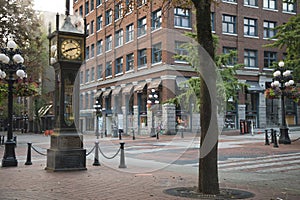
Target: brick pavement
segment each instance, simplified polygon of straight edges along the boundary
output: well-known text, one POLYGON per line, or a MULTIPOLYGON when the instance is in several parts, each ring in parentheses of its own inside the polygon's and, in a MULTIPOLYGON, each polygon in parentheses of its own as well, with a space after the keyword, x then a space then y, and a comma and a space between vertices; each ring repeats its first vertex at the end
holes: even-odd
MULTIPOLYGON (((32 166, 26 166, 22 163, 26 153, 26 142, 20 140, 16 150, 19 163, 19 167, 7 168, 0 168, 0 199, 37 199, 41 200, 48 199, 75 199, 110 199, 130 199, 134 200, 143 199, 147 200, 170 199, 190 199, 171 196, 164 194, 162 190, 177 187, 192 187, 197 185, 197 174, 196 170, 183 165, 169 165, 168 167, 147 173, 130 173, 121 171, 116 167, 110 167, 106 166, 101 162, 102 166, 92 166, 93 160, 88 158, 87 163, 88 171, 66 172, 48 172, 44 170, 45 166, 45 159, 39 159, 42 157, 36 156, 32 166)), ((300 189, 299 170, 292 170, 287 172, 262 174, 249 171, 227 171, 221 170, 219 174, 220 187, 227 188, 242 189, 254 193, 255 197, 250 199, 260 200, 269 199, 299 200, 300 196, 300 189)), ((293 142, 292 145, 280 145, 279 149, 271 146, 265 146, 263 142, 263 136, 258 138, 248 139, 255 141, 249 143, 241 142, 240 146, 220 149, 219 155, 236 155, 240 151, 240 157, 244 156, 258 154, 263 156, 281 153, 299 152, 300 146, 300 141, 293 142)), ((221 137, 221 143, 225 142, 240 141, 239 136, 221 137)), ((196 150, 192 151, 187 151, 182 155, 181 159, 193 159, 196 150)), ((148 144, 150 145, 153 140, 148 138, 148 141, 143 142, 143 145, 148 144)), ((138 144, 141 142, 128 140, 126 144, 134 143, 138 144)), ((47 139, 43 138, 42 145, 47 146, 47 139)), ((133 167, 126 159, 126 163, 129 169, 133 167)), ((2 157, 4 148, 0 146, 0 154, 2 157)), ((166 140, 166 137, 161 137, 160 141, 166 140)), ((86 141, 91 141, 88 136, 86 141)), ((113 141, 118 144, 118 139, 113 141)))

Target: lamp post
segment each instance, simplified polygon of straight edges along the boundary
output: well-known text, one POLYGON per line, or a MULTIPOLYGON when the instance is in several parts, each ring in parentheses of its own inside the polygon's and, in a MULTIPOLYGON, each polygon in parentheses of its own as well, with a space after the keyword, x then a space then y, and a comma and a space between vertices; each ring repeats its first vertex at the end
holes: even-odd
MULTIPOLYGON (((103 116, 102 115, 102 107, 99 100, 97 98, 94 106, 93 106, 96 111, 96 124, 97 122, 96 127, 96 132, 95 134, 98 140, 99 137, 99 117, 103 116)), ((101 138, 103 138, 103 134, 101 130, 101 138)))
POLYGON ((286 70, 284 67, 284 62, 282 61, 281 60, 278 64, 279 68, 275 70, 274 74, 273 72, 274 79, 273 77, 273 82, 271 83, 271 87, 279 88, 281 91, 281 97, 282 117, 282 122, 280 128, 280 134, 279 143, 282 144, 291 144, 291 140, 290 140, 287 126, 286 121, 285 102, 285 97, 287 94, 285 90, 285 89, 289 87, 293 87, 294 85, 295 84, 290 70, 286 70))
POLYGON ((20 79, 26 78, 25 67, 23 64, 24 60, 21 55, 21 51, 17 48, 17 44, 13 40, 9 40, 6 48, 1 48, 0 59, 0 78, 6 80, 8 84, 8 111, 7 134, 7 139, 5 143, 5 147, 4 156, 2 160, 2 167, 6 167, 17 166, 18 163, 15 154, 15 142, 13 139, 13 126, 12 128, 13 122, 13 85, 15 81, 15 73, 20 79), (6 78, 7 73, 8 77, 6 78))
POLYGON ((159 133, 155 134, 154 119, 154 105, 159 104, 159 97, 155 90, 156 89, 151 89, 151 91, 149 95, 148 96, 147 104, 148 104, 152 112, 151 131, 150 135, 151 137, 156 135, 156 138, 159 139, 159 133))

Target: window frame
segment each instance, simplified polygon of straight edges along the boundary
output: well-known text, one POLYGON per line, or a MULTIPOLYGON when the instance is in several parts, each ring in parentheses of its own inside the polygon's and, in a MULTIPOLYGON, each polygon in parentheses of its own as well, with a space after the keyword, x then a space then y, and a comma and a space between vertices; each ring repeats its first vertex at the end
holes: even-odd
POLYGON ((276 22, 272 21, 271 21, 264 20, 263 25, 263 38, 271 38, 276 35, 276 30, 274 29, 276 26, 276 22), (271 24, 275 25, 273 26, 275 27, 270 27, 271 24))
POLYGON ((126 71, 128 72, 129 71, 133 71, 134 69, 134 53, 129 53, 131 54, 127 54, 126 57, 126 71))
POLYGON ((129 42, 134 40, 134 24, 132 23, 126 26, 126 42, 129 42))
POLYGON ((160 42, 158 43, 157 43, 153 45, 152 46, 152 64, 154 64, 161 63, 162 61, 162 43, 160 42))
POLYGON ((264 51, 264 68, 271 68, 269 67, 273 65, 272 64, 273 62, 277 62, 277 52, 273 51, 264 51), (266 65, 267 62, 267 67, 266 65))
POLYGON ((112 35, 110 35, 106 37, 105 40, 105 52, 111 51, 112 49, 112 35))
POLYGON ((137 26, 138 30, 138 37, 140 37, 144 35, 146 35, 147 31, 147 18, 145 17, 138 19, 138 28, 137 26))
POLYGON ((162 24, 162 13, 161 9, 159 9, 157 10, 152 12, 152 17, 151 26, 152 30, 155 30, 161 28, 162 24))
POLYGON ((112 13, 113 15, 112 9, 109 9, 105 11, 105 25, 107 26, 111 24, 112 24, 113 19, 112 18, 112 13))
POLYGON ((177 7, 175 8, 174 9, 174 27, 181 28, 189 28, 190 30, 191 26, 191 13, 190 9, 185 9, 177 7), (188 21, 187 22, 187 25, 184 25, 184 20, 188 21), (188 13, 189 14, 184 14, 184 13, 188 13))
POLYGON ((123 70, 123 56, 118 58, 115 60, 115 74, 117 75, 118 74, 122 74, 123 70))
POLYGON ((143 67, 147 65, 147 48, 143 48, 143 49, 138 50, 138 66, 139 68, 143 67))
POLYGON ((107 77, 111 77, 112 75, 112 61, 107 61, 105 65, 105 75, 106 79, 107 77))
POLYGON ((258 36, 257 25, 257 19, 250 18, 244 17, 244 36, 249 36, 256 37, 258 36), (254 32, 251 31, 254 29, 254 32), (254 22, 254 24, 251 23, 254 22))
POLYGON ((258 68, 258 63, 257 50, 249 49, 245 49, 244 52, 244 60, 244 64, 246 68, 258 68), (251 65, 251 61, 254 61, 254 65, 251 65), (251 53, 254 53, 254 55, 251 55, 251 53), (245 62, 246 61, 247 59, 247 62, 245 62))
POLYGON ((123 45, 123 29, 119 29, 119 30, 115 32, 115 47, 119 47, 123 45))
POLYGON ((222 33, 229 34, 237 34, 236 25, 236 16, 232 15, 224 14, 222 16, 222 33), (226 25, 226 30, 224 30, 224 25, 226 25), (230 20, 228 21, 224 19, 229 18, 230 20), (233 31, 229 31, 231 30, 231 27, 233 31))

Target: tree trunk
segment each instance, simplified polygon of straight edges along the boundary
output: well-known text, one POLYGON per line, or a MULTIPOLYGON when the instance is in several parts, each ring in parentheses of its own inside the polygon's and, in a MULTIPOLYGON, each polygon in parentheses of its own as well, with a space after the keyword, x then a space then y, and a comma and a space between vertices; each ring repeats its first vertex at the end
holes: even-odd
POLYGON ((213 64, 214 56, 214 51, 213 40, 211 30, 211 14, 210 10, 211 4, 211 0, 191 0, 196 9, 196 17, 197 39, 198 43, 207 51, 211 59, 202 59, 200 55, 200 78, 201 82, 200 103, 201 128, 200 147, 199 167, 198 186, 198 191, 205 194, 219 194, 219 187, 217 163, 218 151, 218 127, 216 106, 217 108, 216 99, 216 70, 213 64))

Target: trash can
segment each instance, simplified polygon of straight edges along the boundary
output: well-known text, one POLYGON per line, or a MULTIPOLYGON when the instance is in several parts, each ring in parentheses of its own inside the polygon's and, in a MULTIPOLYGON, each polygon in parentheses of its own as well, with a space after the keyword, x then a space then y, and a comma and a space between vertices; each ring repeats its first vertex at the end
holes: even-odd
POLYGON ((245 133, 246 129, 245 131, 246 123, 245 125, 246 121, 244 120, 240 120, 240 134, 245 134, 246 132, 245 133))

